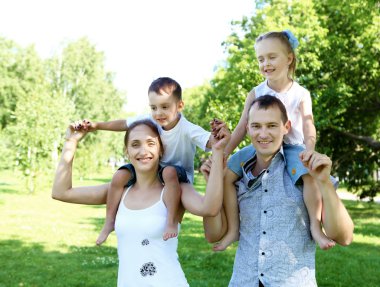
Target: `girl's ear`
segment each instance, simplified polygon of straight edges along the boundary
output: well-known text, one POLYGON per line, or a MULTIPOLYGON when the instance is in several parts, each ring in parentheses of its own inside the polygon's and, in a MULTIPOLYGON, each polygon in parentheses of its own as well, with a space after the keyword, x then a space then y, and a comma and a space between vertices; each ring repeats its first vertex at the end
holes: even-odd
POLYGON ((294 54, 292 53, 288 53, 288 60, 287 63, 289 67, 293 61, 294 57, 294 54))

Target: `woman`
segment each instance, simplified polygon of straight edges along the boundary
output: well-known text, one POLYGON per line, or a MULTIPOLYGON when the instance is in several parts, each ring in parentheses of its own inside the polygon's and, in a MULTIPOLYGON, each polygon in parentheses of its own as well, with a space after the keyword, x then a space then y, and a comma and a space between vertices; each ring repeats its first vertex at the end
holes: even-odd
MULTIPOLYGON (((119 269, 118 276, 118 286, 188 286, 187 282, 178 260, 177 249, 178 241, 177 237, 167 241, 162 240, 162 233, 165 226, 167 211, 165 205, 166 198, 165 189, 158 177, 159 160, 163 153, 162 145, 157 128, 151 121, 145 120, 132 123, 125 136, 126 153, 136 172, 136 183, 125 191, 121 200, 116 218, 115 228, 118 240, 119 269)), ((196 192, 190 184, 182 184, 181 204, 179 218, 180 222, 186 209, 193 214, 200 216, 215 216, 221 208, 223 192, 223 151, 231 136, 224 125, 220 124, 212 141, 212 159, 213 163, 210 173, 205 195, 203 196, 196 192)), ((72 124, 67 130, 61 159, 56 172, 52 193, 54 199, 72 203, 93 204, 105 204, 108 184, 97 186, 72 188, 72 165, 75 152, 78 143, 85 135, 86 131, 75 131, 72 124)))

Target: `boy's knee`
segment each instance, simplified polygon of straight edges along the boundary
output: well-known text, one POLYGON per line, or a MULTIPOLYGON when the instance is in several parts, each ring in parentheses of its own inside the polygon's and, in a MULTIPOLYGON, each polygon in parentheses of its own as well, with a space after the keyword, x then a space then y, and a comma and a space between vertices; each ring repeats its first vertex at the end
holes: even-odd
POLYGON ((178 176, 177 175, 177 171, 175 167, 171 166, 165 166, 162 172, 162 176, 165 183, 168 180, 177 180, 178 176))
POLYGON ((128 169, 121 169, 116 171, 112 178, 111 185, 114 187, 124 187, 128 182, 131 178, 132 174, 131 173, 128 169))

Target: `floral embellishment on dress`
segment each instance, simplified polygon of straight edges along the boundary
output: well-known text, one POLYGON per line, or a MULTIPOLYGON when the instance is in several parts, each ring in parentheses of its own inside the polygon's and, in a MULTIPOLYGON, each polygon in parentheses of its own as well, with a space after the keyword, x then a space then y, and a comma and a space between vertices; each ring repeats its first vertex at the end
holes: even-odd
POLYGON ((153 262, 147 262, 149 263, 145 263, 140 269, 140 272, 143 277, 148 276, 146 275, 152 276, 157 272, 156 267, 155 267, 153 262))
POLYGON ((150 243, 148 239, 143 239, 145 240, 142 240, 141 244, 144 246, 149 245, 149 243, 150 243))

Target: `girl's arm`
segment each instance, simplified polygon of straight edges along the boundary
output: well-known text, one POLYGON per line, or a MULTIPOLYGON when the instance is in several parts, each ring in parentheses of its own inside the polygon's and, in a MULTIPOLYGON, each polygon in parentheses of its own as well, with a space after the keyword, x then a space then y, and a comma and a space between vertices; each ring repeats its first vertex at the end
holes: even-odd
POLYGON ((311 98, 309 97, 304 97, 304 98, 301 102, 300 108, 303 122, 303 127, 304 141, 306 148, 306 150, 313 151, 315 150, 316 140, 316 128, 315 128, 313 116, 312 111, 312 107, 311 98))
POLYGON ((182 191, 181 200, 184 207, 190 212, 195 215, 202 216, 216 216, 219 212, 221 208, 223 199, 223 176, 224 168, 223 164, 224 154, 224 149, 230 138, 230 134, 224 125, 212 139, 212 164, 208 178, 205 195, 203 196, 196 192, 191 184, 182 184, 181 187, 182 191))
POLYGON ((238 124, 235 128, 231 136, 231 139, 229 143, 226 147, 224 152, 228 155, 232 153, 238 145, 244 138, 246 134, 246 129, 248 118, 248 112, 250 107, 252 103, 255 98, 255 93, 253 88, 248 94, 246 98, 245 105, 238 124))
POLYGON ((72 188, 72 166, 74 157, 78 142, 84 137, 87 132, 83 131, 74 131, 74 125, 70 125, 66 132, 66 141, 63 148, 61 158, 58 164, 52 190, 52 198, 58 200, 71 203, 90 204, 102 204, 106 203, 106 198, 109 184, 105 184, 97 186, 91 186, 72 188))

